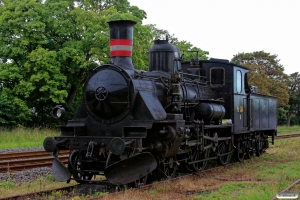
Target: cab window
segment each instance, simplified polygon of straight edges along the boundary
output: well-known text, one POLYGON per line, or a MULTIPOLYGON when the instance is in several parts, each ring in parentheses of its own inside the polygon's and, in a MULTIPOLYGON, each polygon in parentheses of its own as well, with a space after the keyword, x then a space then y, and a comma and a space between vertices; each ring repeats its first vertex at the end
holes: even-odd
POLYGON ((211 68, 210 73, 210 84, 213 86, 225 85, 225 72, 224 68, 220 67, 213 67, 215 68, 211 68))
POLYGON ((236 77, 236 89, 238 93, 241 93, 242 91, 242 72, 239 70, 237 70, 236 77))

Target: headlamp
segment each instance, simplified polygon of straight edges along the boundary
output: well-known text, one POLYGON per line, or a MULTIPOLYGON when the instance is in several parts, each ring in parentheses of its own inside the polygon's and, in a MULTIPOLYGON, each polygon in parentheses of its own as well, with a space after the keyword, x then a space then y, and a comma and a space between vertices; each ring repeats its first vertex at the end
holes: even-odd
POLYGON ((64 117, 65 113, 65 109, 60 105, 56 105, 52 110, 51 114, 53 118, 57 119, 62 118, 64 117))

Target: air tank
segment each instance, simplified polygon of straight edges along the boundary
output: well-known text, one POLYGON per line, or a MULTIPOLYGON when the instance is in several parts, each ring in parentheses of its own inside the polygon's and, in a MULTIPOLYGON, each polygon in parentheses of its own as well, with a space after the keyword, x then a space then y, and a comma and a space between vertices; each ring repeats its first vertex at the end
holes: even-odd
POLYGON ((219 120, 223 118, 225 114, 225 110, 224 106, 217 103, 209 102, 202 102, 198 104, 197 104, 195 108, 196 116, 197 118, 206 120, 207 119, 211 120, 218 119, 220 119, 219 120))

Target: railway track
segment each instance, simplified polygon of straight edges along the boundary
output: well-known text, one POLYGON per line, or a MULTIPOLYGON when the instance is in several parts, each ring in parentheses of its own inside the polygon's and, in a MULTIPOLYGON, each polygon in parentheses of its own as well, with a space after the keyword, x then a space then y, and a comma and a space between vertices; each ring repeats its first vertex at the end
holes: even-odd
POLYGON ((277 140, 284 139, 293 138, 300 137, 300 133, 298 134, 291 134, 281 135, 275 136, 275 142, 277 140))
POLYGON ((290 190, 298 184, 300 183, 300 179, 298 179, 286 188, 280 192, 270 200, 275 200, 281 198, 279 197, 283 197, 280 199, 298 199, 299 193, 297 193, 293 192, 289 193, 290 190))
MULTIPOLYGON (((26 152, 14 153, 0 154, 0 173, 4 173, 9 172, 11 173, 19 171, 42 167, 50 167, 52 166, 53 158, 48 152, 44 151, 34 151, 32 152, 26 152)), ((68 161, 69 151, 67 150, 65 151, 60 151, 59 156, 58 156, 63 163, 67 163, 68 161)))

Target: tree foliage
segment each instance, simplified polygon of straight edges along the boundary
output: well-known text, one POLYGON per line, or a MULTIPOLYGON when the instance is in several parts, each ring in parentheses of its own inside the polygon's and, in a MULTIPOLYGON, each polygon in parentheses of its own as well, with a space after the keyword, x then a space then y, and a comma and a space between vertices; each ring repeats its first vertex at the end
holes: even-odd
POLYGON ((4 1, 4 5, 1 7, 0 26, 1 33, 0 38, 0 53, 2 61, 0 65, 0 75, 3 88, 8 88, 21 100, 26 103, 28 108, 35 108, 37 113, 41 115, 45 115, 45 107, 55 104, 67 102, 68 104, 72 104, 85 79, 86 69, 102 61, 106 62, 109 60, 108 55, 108 40, 107 25, 105 15, 115 11, 103 11, 103 15, 94 12, 90 12, 74 7, 73 1, 55 1, 49 0, 44 3, 33 0, 23 0, 21 1, 11 0, 9 1, 4 1))
POLYGON ((10 128, 14 127, 19 124, 22 124, 31 120, 31 112, 28 108, 25 102, 13 94, 12 91, 7 88, 2 88, 0 94, 0 124, 5 127, 10 128))
POLYGON ((287 125, 289 126, 291 123, 291 119, 293 118, 295 119, 292 124, 294 125, 300 123, 300 74, 297 72, 296 72, 292 74, 291 73, 288 79, 288 84, 289 90, 288 88, 289 98, 289 102, 290 108, 288 109, 287 116, 287 125))
POLYGON ((234 63, 245 66, 250 68, 249 78, 248 80, 250 85, 258 86, 258 89, 260 93, 268 95, 277 96, 278 98, 278 102, 279 106, 288 108, 289 106, 288 102, 289 98, 287 81, 287 75, 283 73, 284 69, 283 66, 279 62, 276 55, 272 55, 263 51, 259 51, 251 53, 240 53, 236 55, 232 58, 231 62, 234 63))

